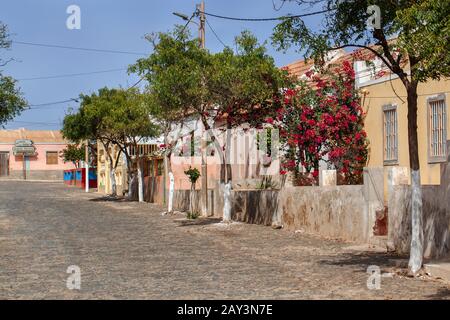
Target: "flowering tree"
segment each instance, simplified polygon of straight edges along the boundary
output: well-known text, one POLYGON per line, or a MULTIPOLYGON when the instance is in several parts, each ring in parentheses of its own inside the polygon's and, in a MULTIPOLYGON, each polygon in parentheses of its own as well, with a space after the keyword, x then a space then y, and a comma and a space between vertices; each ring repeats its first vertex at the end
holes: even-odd
POLYGON ((301 82, 297 88, 286 90, 275 116, 265 120, 280 129, 280 138, 285 154, 281 172, 283 175, 289 171, 294 172, 294 177, 299 178, 301 167, 315 179, 318 175, 319 163, 322 159, 344 176, 345 182, 349 184, 361 182, 362 170, 367 161, 368 149, 368 143, 363 126, 364 113, 360 104, 360 100, 357 92, 354 88, 354 72, 349 62, 345 61, 341 68, 335 68, 323 76, 307 74, 309 80, 301 82))
POLYGON ((450 75, 450 56, 448 52, 449 45, 450 9, 448 1, 436 0, 404 1, 361 0, 355 1, 329 0, 283 0, 297 2, 304 9, 314 5, 322 6, 328 12, 319 29, 309 27, 300 17, 286 18, 276 26, 273 39, 280 49, 286 49, 293 44, 308 57, 313 57, 317 63, 323 62, 326 52, 333 49, 352 47, 363 48, 373 53, 394 74, 401 80, 407 95, 408 150, 409 154, 411 186, 411 217, 412 226, 409 268, 413 275, 421 269, 423 260, 422 190, 420 179, 419 143, 417 129, 418 85, 430 79, 438 80, 450 75), (395 41, 388 40, 395 36, 395 41), (376 46, 369 46, 372 42, 376 46), (406 59, 408 63, 402 63, 406 59))

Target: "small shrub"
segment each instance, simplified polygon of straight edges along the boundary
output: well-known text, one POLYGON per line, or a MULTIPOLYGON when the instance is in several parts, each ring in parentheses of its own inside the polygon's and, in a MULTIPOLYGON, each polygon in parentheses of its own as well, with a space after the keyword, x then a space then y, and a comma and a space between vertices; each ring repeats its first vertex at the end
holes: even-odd
POLYGON ((200 173, 198 169, 196 168, 189 167, 189 169, 183 172, 188 176, 188 177, 190 181, 194 186, 196 182, 200 176, 200 173))
POLYGON ((201 215, 197 212, 187 212, 187 216, 186 214, 187 219, 194 220, 196 219, 201 215))
POLYGON ((277 184, 274 180, 273 182, 272 176, 264 176, 260 183, 257 185, 257 189, 262 190, 269 190, 279 189, 278 182, 277 184))

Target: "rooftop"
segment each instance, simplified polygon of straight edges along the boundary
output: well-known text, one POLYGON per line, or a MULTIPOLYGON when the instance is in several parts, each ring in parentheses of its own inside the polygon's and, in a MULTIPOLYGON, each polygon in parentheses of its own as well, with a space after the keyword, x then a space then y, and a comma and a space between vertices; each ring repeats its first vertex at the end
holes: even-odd
POLYGON ((29 139, 36 143, 68 143, 62 136, 61 132, 58 130, 30 130, 23 128, 19 129, 9 130, 0 130, 0 143, 10 143, 14 144, 16 140, 25 139, 29 139))

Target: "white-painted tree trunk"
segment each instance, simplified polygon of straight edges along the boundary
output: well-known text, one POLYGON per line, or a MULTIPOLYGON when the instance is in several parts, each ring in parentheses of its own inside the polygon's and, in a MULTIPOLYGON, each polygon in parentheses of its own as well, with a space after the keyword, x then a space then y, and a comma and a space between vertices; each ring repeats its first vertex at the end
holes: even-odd
POLYGON ((191 184, 190 197, 190 213, 193 215, 195 213, 195 209, 194 204, 195 206, 195 184, 191 184))
POLYGON ((128 182, 128 199, 131 200, 133 199, 133 188, 135 176, 132 172, 129 173, 128 182))
POLYGON ((112 196, 116 196, 117 195, 117 191, 115 175, 115 170, 116 169, 112 168, 110 170, 110 176, 111 190, 111 194, 112 196))
POLYGON ((174 212, 173 211, 173 205, 174 187, 174 176, 172 172, 170 170, 169 175, 169 186, 168 203, 168 213, 174 212))
POLYGON ((420 177, 420 170, 411 170, 411 206, 412 228, 411 244, 409 266, 410 271, 415 274, 422 268, 423 258, 423 237, 422 200, 422 191, 420 177))
POLYGON ((231 222, 231 181, 229 181, 225 184, 222 184, 221 187, 223 191, 224 198, 223 217, 223 222, 231 222))
POLYGON ((138 185, 138 201, 140 202, 144 202, 143 183, 143 177, 141 165, 141 160, 139 157, 137 160, 137 167, 138 185))

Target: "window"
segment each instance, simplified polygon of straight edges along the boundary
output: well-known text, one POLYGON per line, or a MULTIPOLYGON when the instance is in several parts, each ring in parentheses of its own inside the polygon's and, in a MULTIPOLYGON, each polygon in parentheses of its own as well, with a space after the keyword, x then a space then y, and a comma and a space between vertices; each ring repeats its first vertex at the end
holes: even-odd
POLYGON ((158 159, 157 162, 157 170, 156 175, 159 176, 163 175, 164 171, 164 164, 163 159, 158 159))
POLYGON ((54 165, 58 164, 58 152, 56 151, 47 151, 46 154, 46 164, 49 165, 54 165))
POLYGON ((398 160, 398 134, 397 111, 397 107, 393 105, 387 105, 383 107, 384 115, 384 164, 397 164, 398 160))
POLYGON ((155 144, 138 144, 137 147, 137 151, 136 148, 134 145, 130 145, 129 150, 131 156, 135 156, 138 152, 140 156, 150 155, 158 150, 158 146, 155 144))
POLYGON ((447 122, 446 107, 444 95, 439 95, 439 96, 428 99, 428 133, 429 155, 429 162, 438 162, 445 161, 446 159, 447 129, 446 131, 447 122))

